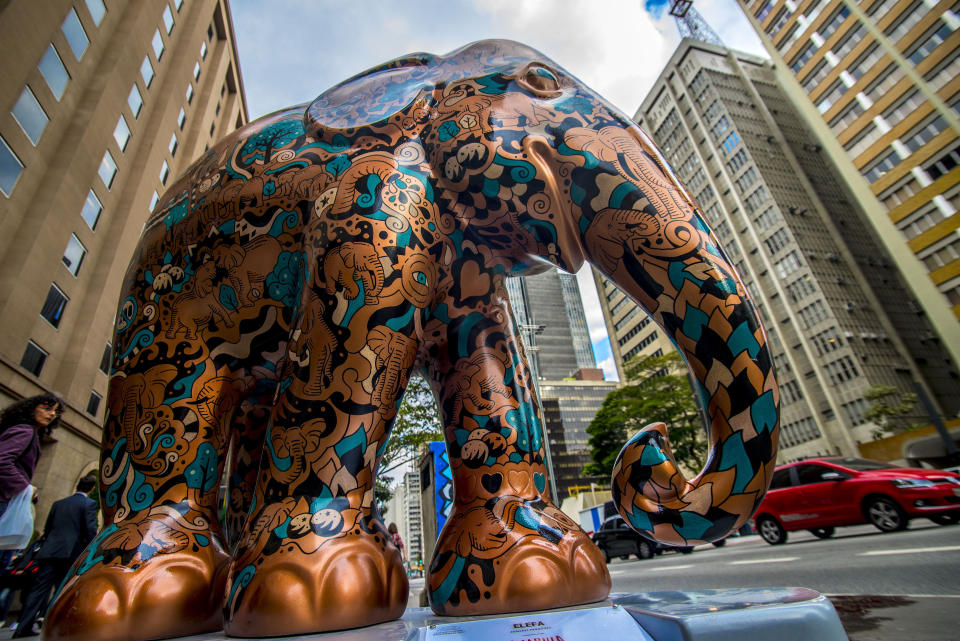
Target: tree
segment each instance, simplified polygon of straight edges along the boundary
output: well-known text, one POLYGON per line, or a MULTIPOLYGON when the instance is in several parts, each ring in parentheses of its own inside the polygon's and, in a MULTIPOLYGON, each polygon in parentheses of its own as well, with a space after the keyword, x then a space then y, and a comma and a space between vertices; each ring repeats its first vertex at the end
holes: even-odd
POLYGON ((675 351, 665 355, 642 358, 636 357, 627 362, 625 371, 626 384, 609 394, 587 430, 591 457, 595 461, 585 467, 584 473, 590 475, 610 475, 617 455, 629 436, 651 423, 662 422, 668 426, 669 443, 678 464, 693 470, 700 470, 705 461, 705 449, 702 441, 703 423, 686 374, 686 368, 679 353, 675 351))
POLYGON ((375 488, 375 498, 383 513, 393 493, 390 481, 385 475, 403 465, 414 460, 421 445, 433 441, 442 440, 443 436, 437 403, 433 391, 421 375, 413 375, 410 380, 405 392, 393 426, 389 441, 381 457, 375 488))
POLYGON ((917 428, 922 426, 922 421, 912 423, 910 419, 921 419, 922 417, 912 412, 918 401, 918 394, 900 392, 895 387, 886 385, 873 385, 865 391, 863 397, 871 403, 870 407, 863 413, 864 418, 876 424, 878 428, 871 434, 875 438, 881 438, 885 432, 897 433, 917 428))

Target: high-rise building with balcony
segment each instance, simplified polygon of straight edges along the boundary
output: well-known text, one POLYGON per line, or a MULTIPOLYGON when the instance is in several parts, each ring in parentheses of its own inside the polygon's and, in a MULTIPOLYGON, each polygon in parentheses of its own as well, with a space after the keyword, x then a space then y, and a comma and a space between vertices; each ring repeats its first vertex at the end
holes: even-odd
POLYGON ((905 276, 914 300, 930 321, 935 332, 923 335, 956 363, 960 360, 960 181, 960 20, 954 2, 925 0, 740 0, 741 6, 770 55, 781 84, 822 147, 822 152, 839 170, 838 175, 858 201, 887 251, 905 276))
MULTIPOLYGON (((781 387, 782 414, 781 461, 819 454, 859 455, 857 444, 871 440, 877 427, 864 419, 866 389, 882 383, 910 393, 918 383, 949 415, 958 411, 956 366, 938 343, 928 339, 932 329, 909 293, 898 270, 811 132, 805 127, 767 60, 692 39, 683 39, 634 118, 649 132, 696 200, 758 306, 769 337, 781 387)), ((613 344, 640 327, 640 335, 657 327, 628 304, 606 311, 613 344)), ((601 289, 601 301, 610 304, 601 289)))
POLYGON ((47 390, 65 398, 65 412, 51 442, 45 444, 34 482, 42 487, 40 514, 54 500, 73 491, 78 478, 98 465, 114 319, 121 282, 148 215, 167 185, 213 142, 248 121, 228 0, 11 0, 0 4, 0 50, 4 72, 0 78, 0 311, 0 406, 47 390))

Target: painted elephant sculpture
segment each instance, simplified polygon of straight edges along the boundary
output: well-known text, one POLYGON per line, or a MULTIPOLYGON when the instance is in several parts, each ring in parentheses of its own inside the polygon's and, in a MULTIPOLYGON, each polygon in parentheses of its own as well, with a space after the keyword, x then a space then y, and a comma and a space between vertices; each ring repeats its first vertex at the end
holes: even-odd
POLYGON ((593 602, 606 598, 612 583, 602 555, 576 523, 557 509, 549 496, 540 409, 505 291, 505 279, 556 266, 573 273, 589 260, 650 313, 685 354, 710 423, 708 463, 699 476, 688 481, 674 464, 663 425, 651 426, 628 441, 614 470, 613 487, 622 514, 638 530, 664 542, 688 545, 719 538, 745 522, 762 499, 774 467, 779 429, 779 397, 765 335, 740 280, 686 191, 653 144, 629 119, 543 55, 515 42, 485 40, 441 57, 418 53, 383 64, 330 89, 309 105, 272 114, 235 132, 211 149, 173 185, 148 223, 123 285, 101 462, 101 493, 106 526, 75 563, 48 616, 46 639, 131 641, 194 634, 223 627, 229 635, 263 637, 351 628, 400 617, 408 600, 407 574, 373 503, 378 463, 411 372, 422 372, 437 395, 455 488, 453 513, 439 536, 426 580, 429 603, 441 615, 493 614, 593 602), (226 516, 217 513, 221 478, 229 482, 226 516))

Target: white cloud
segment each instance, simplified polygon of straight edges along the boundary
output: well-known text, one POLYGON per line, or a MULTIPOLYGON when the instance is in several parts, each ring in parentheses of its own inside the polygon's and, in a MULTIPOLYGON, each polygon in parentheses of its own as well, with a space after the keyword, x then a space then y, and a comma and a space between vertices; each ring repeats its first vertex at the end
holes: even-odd
POLYGON ((619 381, 618 373, 612 356, 611 356, 598 363, 598 365, 603 371, 605 380, 610 381, 619 381))

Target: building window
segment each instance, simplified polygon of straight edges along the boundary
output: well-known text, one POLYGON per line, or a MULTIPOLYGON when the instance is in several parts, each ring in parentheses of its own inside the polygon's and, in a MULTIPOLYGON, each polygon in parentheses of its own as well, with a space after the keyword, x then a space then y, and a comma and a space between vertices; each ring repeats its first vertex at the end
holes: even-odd
POLYGON ((945 130, 948 126, 944 118, 939 116, 932 121, 922 126, 919 130, 915 129, 906 137, 905 144, 912 152, 915 152, 945 130))
POLYGON ((98 413, 99 408, 102 397, 97 393, 92 391, 88 400, 88 403, 86 408, 86 412, 90 415, 96 418, 98 413))
POLYGON ((143 101, 140 93, 138 87, 134 84, 128 97, 128 105, 132 112, 135 119, 139 117, 143 105, 143 101))
POLYGON ((152 40, 152 46, 157 60, 160 61, 164 53, 165 49, 162 37, 159 31, 160 30, 156 30, 154 36, 152 40))
POLYGON ((0 188, 5 196, 9 197, 23 169, 23 165, 2 137, 0 137, 0 170, 0 188))
POLYGON ((174 133, 171 138, 169 145, 169 151, 171 156, 175 156, 176 152, 178 148, 178 140, 176 134, 174 133))
POLYGON ((93 21, 96 26, 99 26, 106 11, 105 7, 102 0, 85 0, 86 5, 93 21))
POLYGON ((93 190, 90 190, 82 208, 81 215, 92 231, 94 231, 103 208, 99 200, 93 190))
POLYGON ((25 87, 19 99, 12 110, 13 115, 35 147, 47 124, 49 119, 29 87, 25 87))
POLYGON ((75 277, 78 273, 86 253, 86 250, 75 234, 72 234, 62 258, 62 263, 75 277))
POLYGON ((174 19, 171 10, 168 4, 164 9, 162 17, 166 31, 169 35, 171 33, 175 25, 174 19))
POLYGON ((68 299, 60 289, 55 284, 51 284, 51 286, 41 311, 41 316, 51 324, 54 328, 58 328, 62 318, 68 299))
POLYGON ((148 56, 145 57, 140 69, 141 75, 146 88, 149 88, 153 80, 155 74, 151 63, 148 56))
POLYGON ((202 42, 200 51, 201 59, 204 60, 206 59, 208 49, 207 48, 206 42, 202 42))
POLYGON ((195 65, 193 73, 195 80, 199 80, 201 68, 199 63, 198 61, 195 65))
POLYGON ((795 74, 798 74, 799 72, 812 57, 816 50, 812 43, 807 43, 794 58, 790 64, 791 68, 795 74))
POLYGON ((75 10, 71 8, 62 26, 63 33, 77 60, 81 59, 89 43, 89 41, 75 10))
POLYGON ((186 100, 188 104, 191 104, 194 96, 194 90, 192 86, 192 84, 188 84, 188 87, 186 91, 186 100))
POLYGON ((929 174, 931 180, 935 180, 947 173, 960 164, 960 147, 955 147, 950 151, 924 166, 924 170, 929 174))
POLYGON ((159 176, 162 184, 166 185, 169 175, 169 167, 167 162, 163 160, 163 162, 159 176))
POLYGON ((925 39, 921 39, 921 43, 918 48, 911 53, 908 57, 913 64, 917 65, 925 59, 941 44, 951 35, 952 31, 941 19, 939 28, 933 33, 925 39))
POLYGON ((892 148, 888 153, 881 157, 879 161, 872 165, 870 169, 864 172, 864 175, 871 184, 876 181, 896 166, 901 160, 899 156, 892 148))
POLYGON ((152 195, 151 201, 149 207, 149 211, 152 213, 155 209, 159 201, 159 195, 155 190, 152 195))
POLYGON ((98 172, 103 182, 108 189, 110 188, 117 172, 117 166, 109 151, 106 151, 99 168, 98 172))
POLYGON ((182 6, 183 2, 183 0, 176 0, 175 5, 177 11, 179 12, 182 6))
POLYGON ((181 108, 179 113, 177 123, 178 121, 178 127, 182 130, 185 124, 186 117, 185 114, 184 110, 181 108))
POLYGON ((48 353, 32 341, 29 341, 20 363, 21 366, 35 376, 39 376, 45 363, 48 353))
POLYGON ((726 152, 730 152, 740 143, 740 139, 736 131, 733 131, 725 138, 721 144, 723 148, 726 152))
POLYGON ((112 346, 110 342, 107 342, 99 365, 99 370, 105 374, 109 374, 109 371, 112 358, 112 346))
POLYGON ((124 117, 121 115, 115 128, 113 135, 121 151, 124 152, 130 138, 130 131, 124 117))
POLYGON ((61 99, 70 78, 55 47, 51 43, 38 66, 40 71, 51 91, 58 101, 61 99))

